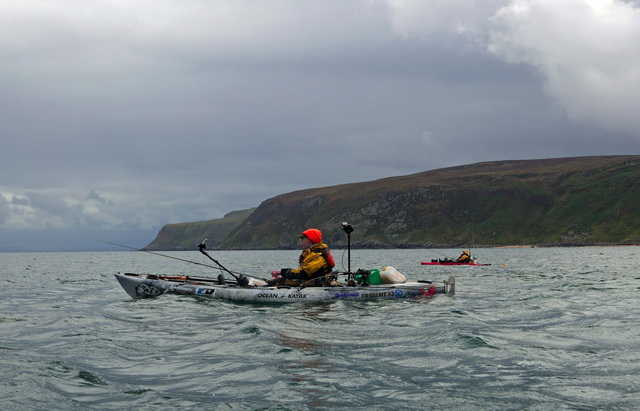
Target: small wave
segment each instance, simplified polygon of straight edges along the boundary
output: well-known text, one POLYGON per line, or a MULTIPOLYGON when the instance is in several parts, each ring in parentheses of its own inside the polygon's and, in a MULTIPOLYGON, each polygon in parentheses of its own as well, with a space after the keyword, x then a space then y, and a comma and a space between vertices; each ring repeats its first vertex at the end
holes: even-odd
POLYGON ((478 336, 464 335, 458 334, 459 339, 463 344, 464 348, 470 349, 479 348, 488 348, 497 349, 497 347, 493 346, 487 342, 482 338, 478 336))
POLYGON ((108 384, 98 376, 90 372, 81 370, 77 374, 76 378, 83 380, 82 385, 89 386, 105 386, 108 384))

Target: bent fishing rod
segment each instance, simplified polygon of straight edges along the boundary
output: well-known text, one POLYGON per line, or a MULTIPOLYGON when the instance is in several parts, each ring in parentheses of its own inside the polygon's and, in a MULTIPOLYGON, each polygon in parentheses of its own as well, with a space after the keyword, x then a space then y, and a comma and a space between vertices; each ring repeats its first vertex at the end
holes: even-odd
MULTIPOLYGON (((236 275, 224 267, 218 262, 201 249, 200 251, 206 255, 218 265, 218 267, 207 264, 197 262, 176 257, 164 254, 143 249, 136 248, 103 240, 96 239, 96 241, 120 247, 136 251, 141 251, 152 254, 176 260, 192 264, 203 266, 210 268, 217 269, 221 269, 227 272, 233 276, 237 281, 238 277, 236 275)), ((206 245, 206 239, 203 243, 206 245)), ((198 246, 200 249, 200 245, 204 245, 202 243, 198 246)))

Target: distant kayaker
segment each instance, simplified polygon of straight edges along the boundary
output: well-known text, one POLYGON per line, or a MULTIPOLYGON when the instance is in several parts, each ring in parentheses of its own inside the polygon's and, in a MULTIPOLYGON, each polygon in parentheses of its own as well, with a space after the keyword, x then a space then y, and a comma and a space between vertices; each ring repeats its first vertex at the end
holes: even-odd
POLYGON ((472 260, 468 250, 463 250, 462 254, 453 262, 458 263, 470 263, 471 261, 472 260))
POLYGON ((322 242, 322 234, 320 230, 312 228, 306 230, 299 236, 300 240, 300 245, 303 250, 299 258, 299 267, 294 269, 288 268, 277 270, 271 272, 273 279, 267 282, 269 286, 280 285, 291 285, 322 286, 327 285, 331 282, 329 278, 335 265, 333 258, 327 245, 322 242))

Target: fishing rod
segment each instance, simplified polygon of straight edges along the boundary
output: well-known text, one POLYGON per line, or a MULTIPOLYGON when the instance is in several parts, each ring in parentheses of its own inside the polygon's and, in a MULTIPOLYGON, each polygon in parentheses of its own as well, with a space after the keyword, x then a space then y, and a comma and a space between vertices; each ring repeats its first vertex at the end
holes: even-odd
POLYGON ((206 264, 205 264, 168 255, 155 252, 143 249, 136 248, 107 241, 97 239, 96 241, 124 248, 136 251, 141 251, 152 254, 180 261, 203 266, 210 268, 217 269, 221 268, 206 264))
POLYGON ((198 245, 198 247, 199 251, 210 259, 219 266, 219 268, 225 271, 231 275, 236 279, 236 281, 240 282, 240 278, 237 276, 232 272, 226 268, 220 263, 215 259, 210 256, 204 249, 206 248, 207 239, 204 239, 204 241, 198 245))
MULTIPOLYGON (((208 257, 218 265, 218 267, 207 264, 197 262, 163 254, 143 249, 140 249, 124 245, 106 241, 102 240, 95 240, 100 242, 125 248, 136 251, 143 251, 152 254, 168 258, 174 259, 180 261, 198 265, 220 270, 221 269, 227 272, 232 275, 237 282, 238 278, 234 273, 227 269, 201 249, 200 246, 206 247, 206 238, 203 243, 199 245, 200 251, 208 257)), ((241 276, 245 274, 237 273, 241 276)))
POLYGON ((430 251, 434 253, 445 257, 451 259, 453 259, 453 257, 437 252, 432 249, 427 249, 430 251))
POLYGON ((310 283, 317 281, 326 280, 330 280, 333 278, 331 277, 336 277, 340 275, 351 276, 354 274, 349 272, 344 272, 336 271, 321 276, 312 278, 304 281, 297 285, 298 289, 301 289, 306 288, 307 284, 310 283))
MULTIPOLYGON (((187 280, 193 283, 205 282, 212 283, 216 283, 221 285, 228 284, 235 285, 236 283, 235 281, 229 280, 224 279, 224 277, 221 278, 222 274, 220 274, 217 279, 211 278, 207 278, 188 276, 187 275, 183 276, 177 275, 178 276, 164 275, 157 275, 158 278, 162 280, 174 281, 179 280, 187 280)), ((152 275, 147 275, 147 278, 154 279, 156 278, 151 278, 152 275)), ((130 274, 133 275, 139 275, 137 274, 130 274)), ((127 272, 125 275, 129 275, 127 272)))

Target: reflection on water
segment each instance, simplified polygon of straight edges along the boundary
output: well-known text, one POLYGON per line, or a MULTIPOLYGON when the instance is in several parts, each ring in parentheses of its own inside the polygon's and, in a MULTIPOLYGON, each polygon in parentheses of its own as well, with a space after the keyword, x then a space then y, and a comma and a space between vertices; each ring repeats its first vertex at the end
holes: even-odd
MULTIPOLYGON (((278 372, 285 376, 287 388, 303 394, 307 407, 322 407, 327 405, 323 398, 330 395, 333 391, 329 385, 322 382, 330 380, 321 376, 331 373, 332 369, 328 355, 331 351, 330 347, 318 337, 313 329, 301 326, 299 321, 295 330, 281 331, 276 332, 275 343, 282 348, 279 352, 287 357, 280 357, 282 361, 277 366, 278 372)), ((320 314, 329 310, 329 305, 324 304, 322 310, 318 311, 313 309, 303 313, 305 318, 311 317, 317 319, 320 314)))

